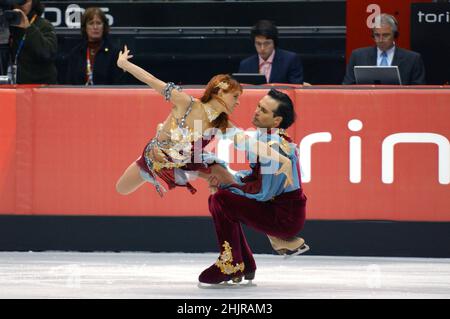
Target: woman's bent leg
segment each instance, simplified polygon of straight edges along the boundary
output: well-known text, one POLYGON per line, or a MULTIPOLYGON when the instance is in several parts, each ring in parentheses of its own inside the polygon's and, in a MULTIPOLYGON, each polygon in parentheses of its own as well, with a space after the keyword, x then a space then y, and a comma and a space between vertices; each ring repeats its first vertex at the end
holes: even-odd
POLYGON ((140 172, 140 168, 134 161, 125 171, 119 179, 116 184, 116 189, 119 194, 123 195, 127 195, 133 192, 145 183, 141 176, 140 172))

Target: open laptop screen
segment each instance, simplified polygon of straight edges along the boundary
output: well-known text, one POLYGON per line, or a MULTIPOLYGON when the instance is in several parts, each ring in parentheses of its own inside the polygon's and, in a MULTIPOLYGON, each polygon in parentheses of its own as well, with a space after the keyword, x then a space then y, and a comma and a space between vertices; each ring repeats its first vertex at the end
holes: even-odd
POLYGON ((238 82, 246 84, 255 84, 253 85, 265 84, 267 83, 265 75, 257 73, 233 73, 232 75, 238 82))
POLYGON ((401 85, 401 79, 399 71, 397 66, 355 66, 354 71, 356 82, 356 84, 380 84, 401 85))

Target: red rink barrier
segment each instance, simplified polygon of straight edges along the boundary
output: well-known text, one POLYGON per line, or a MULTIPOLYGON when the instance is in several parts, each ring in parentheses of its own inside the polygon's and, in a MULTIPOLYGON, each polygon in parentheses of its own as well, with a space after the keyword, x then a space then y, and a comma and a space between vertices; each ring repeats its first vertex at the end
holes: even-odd
MULTIPOLYGON (((192 195, 183 187, 168 192, 162 200, 150 185, 146 185, 131 195, 121 196, 115 192, 115 183, 126 167, 140 155, 147 141, 154 136, 156 125, 165 119, 171 109, 161 96, 150 89, 103 88, 95 89, 73 88, 18 88, 14 89, 0 89, 0 214, 158 216, 208 216, 206 184, 202 181, 193 181, 199 193, 192 195)), ((299 119, 289 131, 300 147, 305 192, 308 196, 307 219, 427 221, 450 221, 450 123, 450 90, 437 88, 397 89, 374 89, 369 87, 356 90, 339 87, 329 88, 292 89, 287 92, 295 102, 299 119)), ((250 120, 257 102, 268 90, 246 89, 233 116, 237 125, 243 128, 251 127, 250 120)), ((185 91, 198 97, 202 89, 186 89, 185 91)), ((246 164, 233 165, 233 169, 244 168, 246 164)))

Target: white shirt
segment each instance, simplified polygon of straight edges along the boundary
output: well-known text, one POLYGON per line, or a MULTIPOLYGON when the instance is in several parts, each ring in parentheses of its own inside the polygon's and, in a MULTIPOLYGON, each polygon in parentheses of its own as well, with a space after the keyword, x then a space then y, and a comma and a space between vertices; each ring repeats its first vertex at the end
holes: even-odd
POLYGON ((275 50, 274 49, 272 53, 267 60, 263 60, 258 54, 259 60, 259 73, 265 75, 267 83, 269 83, 271 73, 272 69, 272 65, 275 54, 275 50))

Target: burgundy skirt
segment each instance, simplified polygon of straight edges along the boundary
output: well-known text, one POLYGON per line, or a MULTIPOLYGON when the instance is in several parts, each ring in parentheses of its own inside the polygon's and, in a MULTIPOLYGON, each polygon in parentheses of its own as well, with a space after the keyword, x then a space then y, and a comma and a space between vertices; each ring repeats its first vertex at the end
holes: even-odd
POLYGON ((136 161, 136 163, 142 171, 143 170, 152 176, 156 175, 166 183, 169 189, 172 189, 178 186, 181 187, 186 187, 194 195, 197 191, 190 182, 180 183, 176 181, 175 174, 175 170, 190 171, 199 171, 209 174, 211 170, 210 166, 218 163, 187 163, 181 167, 175 168, 164 168, 158 171, 151 171, 148 167, 142 154, 136 161))

